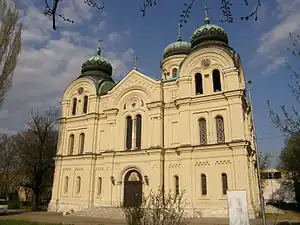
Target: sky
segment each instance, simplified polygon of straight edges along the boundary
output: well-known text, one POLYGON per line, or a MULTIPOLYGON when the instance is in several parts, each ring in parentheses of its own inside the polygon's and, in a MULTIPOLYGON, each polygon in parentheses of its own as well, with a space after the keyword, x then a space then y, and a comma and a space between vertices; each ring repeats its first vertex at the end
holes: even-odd
MULTIPOLYGON (((88 7, 83 0, 74 0, 62 1, 57 11, 68 18, 74 20, 74 24, 65 22, 57 17, 57 31, 52 30, 52 22, 50 18, 42 14, 44 7, 44 1, 36 0, 22 0, 19 6, 23 25, 22 36, 22 49, 13 80, 13 85, 0 111, 0 132, 11 134, 26 129, 30 110, 34 108, 45 109, 53 106, 58 107, 64 91, 70 82, 79 76, 82 63, 90 56, 95 55, 99 39, 104 40, 101 44, 103 56, 110 60, 114 68, 113 77, 115 81, 119 81, 132 69, 134 56, 138 56, 138 70, 155 79, 160 79, 160 63, 163 51, 166 46, 176 40, 178 23, 183 6, 186 1, 181 0, 171 1, 158 1, 157 6, 148 9, 144 18, 140 12, 143 0, 118 1, 116 0, 104 1, 105 8, 101 11, 88 7)), ((238 18, 248 14, 253 8, 256 0, 249 0, 250 6, 244 6, 244 1, 232 0, 235 22, 231 24, 220 22, 223 18, 220 8, 220 1, 196 0, 190 16, 183 28, 183 36, 186 41, 190 40, 192 34, 204 21, 203 9, 206 4, 209 9, 209 15, 212 23, 222 26, 228 34, 230 45, 240 54, 246 79, 252 81, 251 90, 252 99, 259 151, 272 153, 273 157, 270 167, 275 167, 277 163, 277 158, 284 144, 284 138, 278 130, 270 121, 267 101, 269 100, 274 108, 280 113, 280 106, 284 104, 290 108, 297 105, 288 85, 292 81, 283 60, 293 60, 287 49, 291 44, 289 37, 289 32, 299 34, 300 26, 300 0, 262 0, 258 21, 243 21, 238 18)))

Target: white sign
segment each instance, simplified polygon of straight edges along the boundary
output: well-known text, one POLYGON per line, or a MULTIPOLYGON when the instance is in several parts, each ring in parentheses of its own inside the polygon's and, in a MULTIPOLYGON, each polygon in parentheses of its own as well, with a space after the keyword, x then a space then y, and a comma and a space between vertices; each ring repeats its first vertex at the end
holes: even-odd
POLYGON ((247 200, 246 191, 242 190, 235 190, 229 191, 229 189, 227 192, 228 202, 229 225, 249 225, 248 205, 247 200))

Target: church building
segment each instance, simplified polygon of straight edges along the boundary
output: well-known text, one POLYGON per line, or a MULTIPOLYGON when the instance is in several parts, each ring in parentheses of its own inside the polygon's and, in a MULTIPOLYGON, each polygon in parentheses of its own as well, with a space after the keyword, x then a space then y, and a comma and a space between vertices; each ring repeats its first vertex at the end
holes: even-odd
POLYGON ((227 190, 245 190, 247 194, 248 208, 251 219, 259 213, 259 194, 256 164, 256 153, 253 136, 253 123, 251 119, 251 107, 247 99, 245 79, 239 55, 229 44, 227 33, 219 26, 211 24, 206 12, 204 25, 200 26, 192 35, 190 42, 183 41, 180 31, 176 41, 165 48, 160 66, 161 70, 161 78, 156 80, 134 67, 123 79, 116 83, 112 77, 113 66, 102 55, 99 47, 96 55, 83 62, 80 76, 71 83, 65 91, 61 102, 62 114, 60 121, 60 133, 57 154, 55 158, 55 170, 51 201, 47 210, 55 212, 77 212, 98 209, 117 208, 123 206, 131 206, 141 202, 143 195, 161 188, 176 194, 184 192, 183 196, 186 201, 185 214, 190 217, 228 217, 227 190))

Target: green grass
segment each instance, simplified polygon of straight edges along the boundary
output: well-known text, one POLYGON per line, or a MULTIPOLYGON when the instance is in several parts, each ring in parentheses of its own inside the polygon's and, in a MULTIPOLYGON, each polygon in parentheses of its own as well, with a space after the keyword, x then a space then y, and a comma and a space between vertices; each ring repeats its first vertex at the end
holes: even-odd
POLYGON ((44 223, 34 222, 19 220, 0 220, 0 225, 60 225, 62 224, 58 224, 44 223))

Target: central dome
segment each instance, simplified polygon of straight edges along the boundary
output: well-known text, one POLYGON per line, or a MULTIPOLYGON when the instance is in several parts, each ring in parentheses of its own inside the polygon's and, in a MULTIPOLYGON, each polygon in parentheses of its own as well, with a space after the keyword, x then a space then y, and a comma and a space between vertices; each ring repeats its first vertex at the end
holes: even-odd
POLYGON ((208 17, 207 12, 206 10, 205 23, 205 24, 194 31, 193 35, 192 33, 191 44, 192 48, 205 41, 219 41, 228 44, 228 39, 227 34, 222 27, 218 26, 219 25, 210 24, 210 20, 208 17))
POLYGON ((86 61, 82 64, 82 69, 81 71, 82 75, 106 75, 110 76, 112 75, 112 71, 113 69, 111 63, 106 59, 102 56, 100 55, 101 51, 99 47, 97 50, 97 54, 96 56, 92 56, 86 61))

